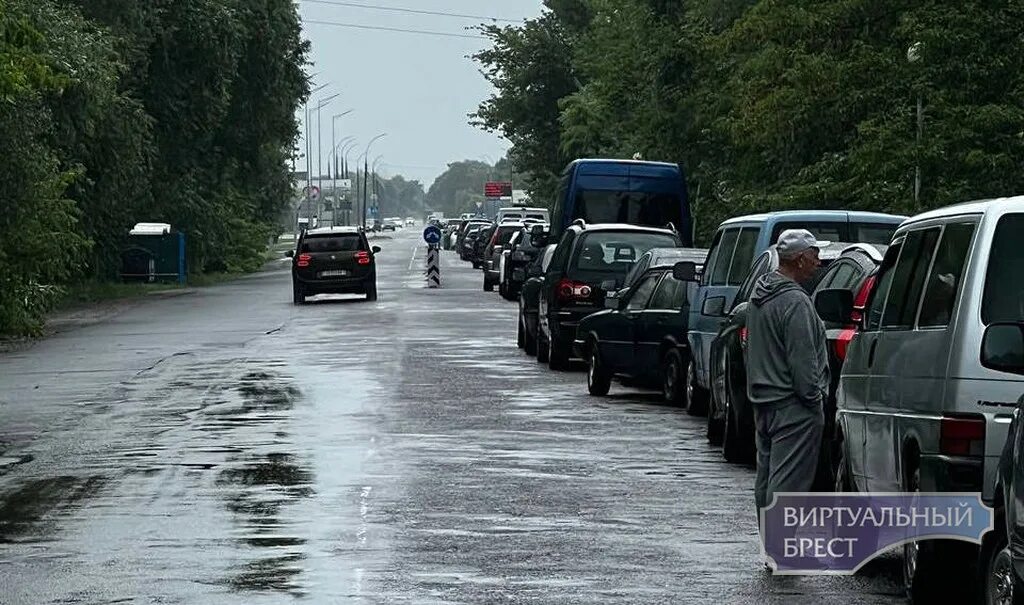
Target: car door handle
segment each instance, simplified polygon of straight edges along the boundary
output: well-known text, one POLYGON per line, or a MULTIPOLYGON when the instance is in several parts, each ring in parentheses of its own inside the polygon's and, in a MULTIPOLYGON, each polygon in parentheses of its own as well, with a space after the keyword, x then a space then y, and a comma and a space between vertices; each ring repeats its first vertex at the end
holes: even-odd
POLYGON ((869 349, 868 368, 872 368, 878 342, 877 338, 873 340, 869 349))

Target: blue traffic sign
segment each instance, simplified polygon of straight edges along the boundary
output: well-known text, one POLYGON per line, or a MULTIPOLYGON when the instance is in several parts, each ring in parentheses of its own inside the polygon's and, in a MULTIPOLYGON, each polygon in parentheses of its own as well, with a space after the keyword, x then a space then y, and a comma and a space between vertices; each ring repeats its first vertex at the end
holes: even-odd
POLYGON ((440 242, 442 237, 442 230, 435 225, 428 225, 423 232, 423 238, 426 243, 431 244, 436 244, 440 242))

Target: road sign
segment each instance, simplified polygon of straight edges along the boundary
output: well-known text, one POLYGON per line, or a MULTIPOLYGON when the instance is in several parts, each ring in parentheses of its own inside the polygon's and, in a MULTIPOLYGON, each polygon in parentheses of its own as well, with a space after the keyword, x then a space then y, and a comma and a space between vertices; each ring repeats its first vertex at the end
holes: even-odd
POLYGON ((428 225, 423 232, 423 238, 426 243, 431 244, 435 244, 439 243, 442 237, 441 229, 434 225, 428 225))
POLYGON ((304 193, 309 196, 310 199, 314 200, 318 200, 321 192, 318 186, 313 186, 311 187, 304 188, 304 193))
POLYGON ((494 181, 490 182, 486 182, 484 188, 484 194, 486 198, 511 198, 513 194, 512 186, 512 182, 499 182, 494 181))

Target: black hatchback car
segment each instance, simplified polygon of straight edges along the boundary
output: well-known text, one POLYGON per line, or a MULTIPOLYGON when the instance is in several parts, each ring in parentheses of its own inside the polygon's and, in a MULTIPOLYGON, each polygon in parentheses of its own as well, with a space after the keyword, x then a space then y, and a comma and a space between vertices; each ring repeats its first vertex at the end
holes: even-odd
POLYGON ((551 369, 564 369, 568 365, 576 335, 576 328, 583 318, 604 308, 606 293, 619 288, 632 265, 640 256, 652 248, 677 247, 683 245, 679 235, 672 230, 623 224, 608 224, 588 225, 580 219, 564 231, 545 274, 539 298, 538 360, 547 361, 551 369))
POLYGON ((685 401, 683 381, 689 357, 687 331, 691 299, 690 286, 695 282, 697 266, 693 261, 681 261, 673 265, 659 264, 649 268, 637 278, 633 286, 606 299, 610 308, 587 316, 579 324, 574 348, 576 355, 588 361, 588 390, 591 395, 602 396, 607 394, 613 377, 630 386, 659 387, 667 402, 680 405, 685 401))
POLYGON ((300 237, 295 251, 288 250, 287 255, 293 259, 292 266, 293 300, 294 304, 304 304, 306 297, 321 294, 365 294, 368 301, 377 300, 375 255, 381 250, 378 246, 370 246, 364 232, 359 227, 332 227, 306 231, 300 237))

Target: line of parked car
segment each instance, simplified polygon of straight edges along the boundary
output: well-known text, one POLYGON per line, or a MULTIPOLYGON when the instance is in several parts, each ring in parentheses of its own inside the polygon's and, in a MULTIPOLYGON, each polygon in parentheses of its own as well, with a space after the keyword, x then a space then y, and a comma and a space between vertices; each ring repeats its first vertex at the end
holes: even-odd
POLYGON ((572 357, 586 362, 588 392, 605 396, 614 383, 661 390, 665 399, 707 419, 707 440, 730 462, 752 463, 754 456, 753 414, 746 387, 748 303, 757 278, 779 267, 773 244, 784 229, 808 229, 823 243, 821 270, 804 286, 826 327, 831 383, 825 406, 826 427, 815 489, 851 492, 977 492, 997 511, 997 524, 979 546, 957 541, 929 540, 903 545, 903 576, 908 597, 921 603, 958 593, 956 587, 970 586, 978 600, 995 604, 1021 601, 1024 547, 1024 427, 1018 427, 1024 391, 1024 250, 1016 238, 1024 235, 1024 197, 961 204, 912 217, 849 211, 786 211, 728 219, 717 228, 708 250, 696 248, 680 224, 690 225, 685 195, 631 199, 635 190, 671 191, 671 171, 657 164, 666 183, 636 182, 648 162, 625 163, 626 178, 614 177, 627 194, 587 191, 588 174, 605 179, 620 167, 583 160, 568 167, 549 223, 469 218, 453 230, 449 246, 483 272, 483 287, 518 303, 517 343, 525 352, 556 370, 566 369, 572 357))

